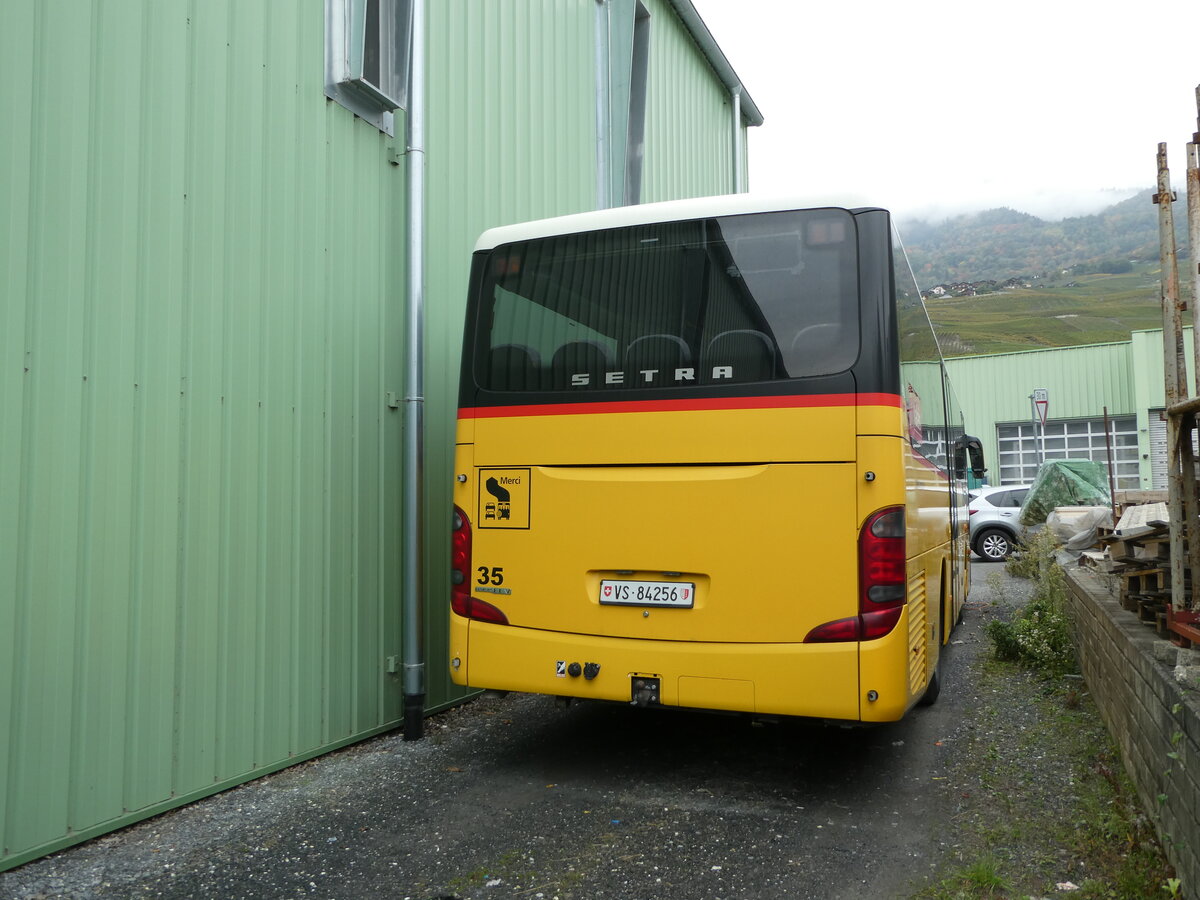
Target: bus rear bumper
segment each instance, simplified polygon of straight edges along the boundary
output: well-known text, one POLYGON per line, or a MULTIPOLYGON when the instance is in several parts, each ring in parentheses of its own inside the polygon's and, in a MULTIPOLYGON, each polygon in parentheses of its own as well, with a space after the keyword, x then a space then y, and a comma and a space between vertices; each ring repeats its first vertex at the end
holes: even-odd
POLYGON ((456 684, 481 688, 633 703, 636 680, 657 679, 656 705, 857 721, 892 721, 900 719, 910 704, 906 685, 860 684, 860 649, 867 650, 866 658, 891 657, 894 643, 902 659, 905 654, 903 622, 891 635, 868 644, 720 643, 635 640, 553 632, 458 619, 452 626, 451 675, 456 684), (877 699, 867 700, 867 691, 873 691, 877 699))

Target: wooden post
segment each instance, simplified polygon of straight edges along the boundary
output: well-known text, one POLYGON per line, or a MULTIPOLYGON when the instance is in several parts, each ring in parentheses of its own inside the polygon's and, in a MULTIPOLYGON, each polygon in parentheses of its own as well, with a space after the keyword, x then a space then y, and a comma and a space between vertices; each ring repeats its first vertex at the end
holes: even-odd
POLYGON ((1168 501, 1171 547, 1171 596, 1173 610, 1184 609, 1184 550, 1185 528, 1180 443, 1180 417, 1170 410, 1182 400, 1186 391, 1182 331, 1182 320, 1172 204, 1176 198, 1171 189, 1166 144, 1161 142, 1158 146, 1158 189, 1152 200, 1158 207, 1159 217, 1164 356, 1164 385, 1166 398, 1168 501))
POLYGON ((1108 478, 1110 490, 1110 502, 1113 519, 1113 527, 1115 528, 1119 520, 1118 506, 1116 498, 1115 476, 1110 422, 1107 405, 1103 407, 1105 434, 1105 439, 1108 467, 1108 478))

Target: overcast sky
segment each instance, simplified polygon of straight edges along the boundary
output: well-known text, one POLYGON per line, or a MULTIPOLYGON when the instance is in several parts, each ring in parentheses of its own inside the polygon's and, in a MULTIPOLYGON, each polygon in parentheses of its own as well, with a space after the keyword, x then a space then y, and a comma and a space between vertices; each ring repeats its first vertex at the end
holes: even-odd
POLYGON ((692 0, 765 117, 764 125, 750 130, 750 189, 755 192, 817 193, 846 189, 863 201, 888 205, 904 218, 1007 206, 1048 218, 1091 212, 1155 184, 1157 142, 1167 141, 1172 177, 1183 199, 1187 144, 1196 128, 1195 86, 1200 82, 1200 2, 1176 0, 1138 3, 1012 0, 1003 4, 972 3, 967 0, 859 0, 853 3, 826 3, 809 0, 692 0))

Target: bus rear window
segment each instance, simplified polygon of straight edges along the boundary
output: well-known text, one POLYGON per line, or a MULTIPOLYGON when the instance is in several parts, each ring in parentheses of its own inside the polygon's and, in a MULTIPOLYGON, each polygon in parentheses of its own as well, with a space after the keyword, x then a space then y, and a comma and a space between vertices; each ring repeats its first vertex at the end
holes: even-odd
POLYGON ((662 223, 544 238, 497 247, 488 258, 476 325, 475 377, 479 386, 496 391, 586 391, 618 388, 643 389, 758 382, 832 374, 850 368, 859 353, 857 262, 854 221, 845 210, 806 210, 662 223))

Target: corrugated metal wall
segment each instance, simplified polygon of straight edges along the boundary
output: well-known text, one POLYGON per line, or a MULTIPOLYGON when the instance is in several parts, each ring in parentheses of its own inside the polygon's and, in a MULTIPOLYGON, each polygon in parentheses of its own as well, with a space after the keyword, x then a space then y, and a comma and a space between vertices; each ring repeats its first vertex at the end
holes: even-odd
MULTIPOLYGON (((399 413, 387 406, 387 393, 403 397, 404 168, 390 164, 396 142, 323 97, 324 2, 30 0, 6 4, 0 49, 0 869, 398 724, 401 686, 384 661, 399 654, 399 413)), ((438 0, 430 3, 428 382, 428 701, 434 708, 462 697, 445 676, 445 595, 452 425, 467 265, 474 237, 489 225, 592 208, 595 199, 594 0, 438 0)), ((712 72, 689 55, 677 18, 655 1, 647 196, 689 196, 730 190, 731 176, 719 157, 730 130, 712 72), (693 122, 677 111, 700 103, 693 122)))
POLYGON ((429 3, 429 104, 427 149, 428 215, 426 406, 426 565, 429 587, 426 675, 430 695, 461 696, 449 677, 445 632, 448 603, 449 543, 453 447, 461 337, 471 251, 478 234, 494 225, 592 209, 595 201, 593 3, 540 0, 441 0, 429 3))
MULTIPOLYGON (((596 202, 596 128, 594 48, 595 1, 565 3, 560 0, 442 0, 430 4, 429 227, 428 303, 431 310, 427 370, 427 572, 448 572, 453 441, 462 327, 470 256, 476 237, 488 227, 594 209, 596 202)), ((652 13, 644 198, 659 200, 724 193, 732 190, 731 116, 718 79, 667 3, 653 0, 652 13)), ((432 691, 452 693, 443 643, 430 641, 426 675, 432 691)), ((448 607, 448 582, 430 582, 431 618, 448 607)), ((626 137, 613 135, 611 145, 624 149, 626 137)), ((632 17, 613 26, 633 28, 632 17)))
POLYGON ((666 0, 642 0, 651 15, 651 47, 647 88, 646 139, 642 201, 647 202, 721 194, 733 192, 733 115, 730 95, 666 0))
POLYGON ((390 725, 399 717, 399 691, 382 660, 401 651, 396 606, 399 418, 384 403, 385 390, 400 391, 403 172, 387 163, 389 140, 322 97, 323 6, 233 2, 45 2, 7 3, 0 38, 0 420, 0 848, 10 861, 390 725))
MULTIPOLYGON (((1164 453, 1158 416, 1164 403, 1162 330, 1158 329, 1133 332, 1129 341, 1114 343, 949 359, 947 365, 965 409, 968 431, 983 439, 990 472, 995 476, 997 455, 996 424, 1031 421, 1030 395, 1035 388, 1046 388, 1049 393, 1048 420, 1100 418, 1106 406, 1111 417, 1136 415, 1140 487, 1148 489, 1160 485, 1164 453)), ((1185 356, 1190 370, 1192 357, 1192 328, 1184 328, 1185 356)))
POLYGON ((1129 415, 1136 411, 1134 375, 1129 342, 1113 343, 948 359, 947 368, 964 410, 967 432, 982 439, 990 472, 996 473, 997 449, 996 423, 1029 422, 1031 417, 1030 396, 1035 389, 1043 388, 1049 391, 1049 419, 1087 418, 1099 416, 1106 404, 1111 415, 1129 415))
MULTIPOLYGON (((1136 378, 1136 401, 1139 408, 1161 408, 1165 406, 1165 379, 1162 328, 1133 332, 1131 336, 1131 359, 1136 378)), ((1195 385, 1193 342, 1193 328, 1189 325, 1183 329, 1184 345, 1184 359, 1187 367, 1189 387, 1195 385)))

